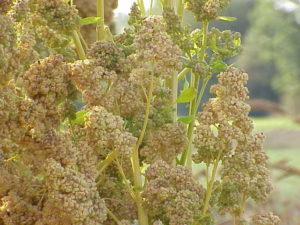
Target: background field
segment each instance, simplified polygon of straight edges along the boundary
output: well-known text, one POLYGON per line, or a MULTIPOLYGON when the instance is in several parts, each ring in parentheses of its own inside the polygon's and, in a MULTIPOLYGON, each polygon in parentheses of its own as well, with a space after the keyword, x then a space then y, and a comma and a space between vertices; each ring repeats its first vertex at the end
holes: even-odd
MULTIPOLYGON (((267 117, 265 118, 254 118, 255 127, 255 131, 260 132, 264 132, 266 135, 266 150, 269 155, 271 164, 285 159, 288 160, 288 165, 299 168, 300 170, 300 125, 294 122, 290 119, 285 117, 267 117), (280 142, 280 146, 278 146, 278 142, 280 142)), ((283 174, 283 172, 275 169, 272 174, 273 175, 274 185, 275 191, 280 193, 283 197, 294 199, 296 198, 300 198, 300 176, 288 176, 278 181, 277 178, 283 174)))

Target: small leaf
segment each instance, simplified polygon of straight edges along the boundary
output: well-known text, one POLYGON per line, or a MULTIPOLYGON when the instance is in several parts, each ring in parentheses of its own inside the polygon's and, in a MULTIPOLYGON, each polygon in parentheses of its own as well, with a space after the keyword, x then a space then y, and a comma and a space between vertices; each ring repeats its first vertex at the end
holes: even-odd
POLYGON ((78 124, 84 124, 84 117, 87 113, 89 111, 83 110, 76 113, 76 119, 72 121, 73 123, 78 124))
POLYGON ((238 38, 234 40, 234 44, 237 46, 241 46, 241 40, 242 39, 238 38))
POLYGON ((37 177, 36 178, 41 181, 44 180, 45 176, 43 174, 39 174, 35 176, 37 177))
POLYGON ((102 21, 103 19, 100 17, 88 17, 80 19, 80 22, 79 23, 81 26, 86 25, 97 23, 102 21))
POLYGON ((211 67, 212 67, 214 72, 222 72, 226 70, 228 66, 228 65, 221 60, 215 60, 217 61, 213 61, 212 65, 211 63, 211 67))
POLYGON ((182 122, 184 122, 182 123, 188 124, 192 121, 194 117, 192 116, 183 116, 185 117, 181 117, 176 120, 182 122))
POLYGON ((177 99, 177 103, 183 103, 192 101, 196 96, 197 93, 194 88, 190 88, 186 89, 182 91, 177 99))
POLYGON ((230 17, 220 16, 216 19, 226 21, 234 21, 238 19, 235 17, 230 17))

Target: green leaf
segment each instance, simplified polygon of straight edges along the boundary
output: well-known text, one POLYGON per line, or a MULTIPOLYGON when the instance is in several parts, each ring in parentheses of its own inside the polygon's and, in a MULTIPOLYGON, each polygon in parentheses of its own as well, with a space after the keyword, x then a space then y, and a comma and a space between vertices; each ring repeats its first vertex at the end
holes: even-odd
POLYGON ((41 181, 44 180, 45 176, 43 174, 39 174, 35 176, 37 177, 36 178, 41 181))
POLYGON ((182 122, 186 124, 188 124, 192 121, 194 117, 192 116, 183 116, 185 117, 181 117, 177 119, 177 121, 182 122))
POLYGON ((72 121, 73 123, 78 124, 84 124, 84 118, 88 111, 84 110, 77 112, 76 115, 76 119, 72 121))
POLYGON ((239 38, 234 40, 234 44, 237 46, 241 46, 241 39, 239 38))
POLYGON ((226 63, 221 60, 215 60, 217 61, 213 61, 212 65, 211 63, 211 67, 212 67, 214 72, 222 72, 226 70, 228 66, 226 63))
POLYGON ((177 99, 177 103, 183 103, 192 101, 196 96, 197 93, 195 89, 193 88, 188 88, 182 91, 177 99))
POLYGON ((216 19, 226 21, 234 21, 238 19, 235 17, 230 17, 220 16, 216 19))
POLYGON ((81 26, 86 25, 97 23, 102 21, 103 19, 100 17, 88 17, 80 19, 80 22, 79 23, 81 26))

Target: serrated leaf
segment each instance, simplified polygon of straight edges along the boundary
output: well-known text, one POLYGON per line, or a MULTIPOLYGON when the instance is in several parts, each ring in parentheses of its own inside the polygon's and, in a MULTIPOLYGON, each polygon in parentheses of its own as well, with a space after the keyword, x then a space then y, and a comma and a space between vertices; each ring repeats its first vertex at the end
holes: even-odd
POLYGON ((183 116, 185 117, 181 117, 177 119, 177 121, 182 122, 186 124, 190 124, 190 123, 193 119, 195 117, 191 116, 183 116))
POLYGON ((76 119, 72 121, 72 123, 77 124, 84 124, 84 118, 88 111, 84 110, 77 112, 76 115, 76 119))
POLYGON ((100 17, 88 17, 80 19, 79 23, 81 26, 86 25, 97 23, 102 21, 103 19, 100 17))
POLYGON ((213 61, 213 62, 210 66, 212 67, 215 72, 222 72, 226 70, 228 66, 226 63, 221 60, 215 60, 217 61, 213 61))
POLYGON ((230 17, 220 16, 216 19, 226 21, 234 21, 238 19, 235 17, 230 17))
POLYGON ((188 88, 184 90, 180 93, 180 94, 177 99, 177 103, 183 103, 192 101, 196 96, 197 93, 195 89, 193 88, 188 88))

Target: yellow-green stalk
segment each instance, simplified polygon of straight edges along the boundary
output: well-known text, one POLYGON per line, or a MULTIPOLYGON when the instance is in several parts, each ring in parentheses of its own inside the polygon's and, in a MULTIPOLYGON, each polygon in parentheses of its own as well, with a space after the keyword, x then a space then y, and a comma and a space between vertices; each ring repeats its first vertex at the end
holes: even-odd
POLYGON ((97 38, 98 42, 100 40, 104 40, 105 38, 105 32, 104 15, 104 0, 97 0, 97 17, 99 17, 101 18, 97 24, 96 30, 97 32, 97 38))

